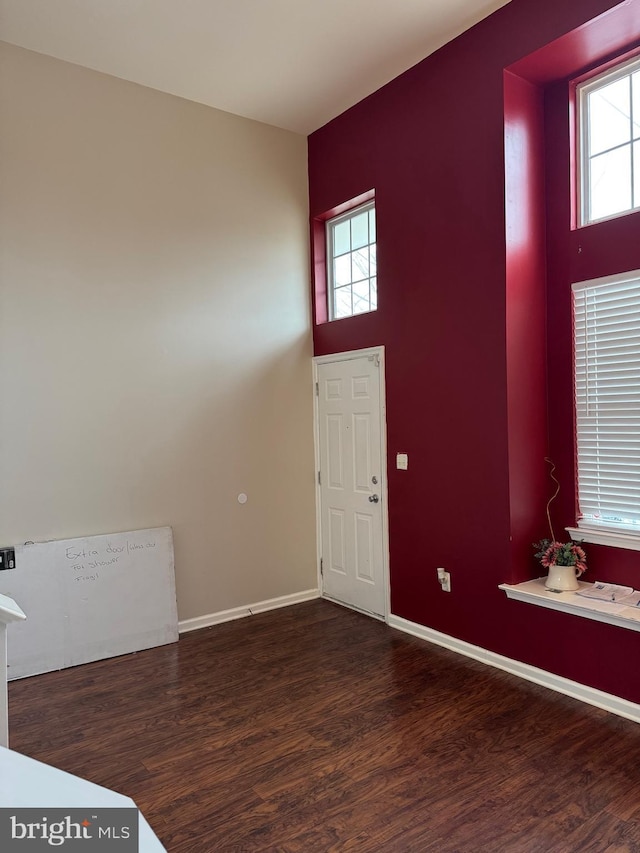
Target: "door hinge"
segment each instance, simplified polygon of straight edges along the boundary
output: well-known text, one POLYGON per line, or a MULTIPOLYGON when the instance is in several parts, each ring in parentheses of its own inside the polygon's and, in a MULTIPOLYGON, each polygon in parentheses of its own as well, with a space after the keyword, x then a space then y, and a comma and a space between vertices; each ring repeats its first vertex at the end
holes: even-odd
POLYGON ((315 393, 319 398, 319 384, 317 381, 315 384, 315 393))
POLYGON ((318 483, 320 486, 321 484, 321 473, 322 472, 318 471, 318 477, 317 475, 318 483))
POLYGON ((323 559, 321 556, 320 561, 320 573, 322 577, 323 575, 323 559))

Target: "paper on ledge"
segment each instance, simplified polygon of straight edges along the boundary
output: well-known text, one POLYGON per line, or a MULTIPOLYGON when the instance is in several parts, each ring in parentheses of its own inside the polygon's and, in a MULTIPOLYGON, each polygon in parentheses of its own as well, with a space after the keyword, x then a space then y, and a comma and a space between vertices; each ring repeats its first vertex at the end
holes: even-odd
POLYGON ((625 604, 625 606, 634 606, 640 598, 640 592, 634 592, 632 587, 596 581, 592 586, 579 588, 577 595, 595 600, 613 602, 620 602, 625 604), (636 601, 631 601, 631 598, 634 594, 638 597, 636 601))

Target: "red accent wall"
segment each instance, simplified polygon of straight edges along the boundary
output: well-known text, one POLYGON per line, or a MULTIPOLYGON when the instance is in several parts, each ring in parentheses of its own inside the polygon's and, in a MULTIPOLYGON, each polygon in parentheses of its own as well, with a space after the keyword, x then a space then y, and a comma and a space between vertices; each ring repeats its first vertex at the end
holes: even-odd
POLYGON ((507 582, 516 583, 528 579, 531 573, 531 543, 541 539, 540 515, 545 511, 548 497, 549 481, 541 462, 547 456, 545 294, 546 279, 544 101, 542 89, 510 71, 504 71, 504 122, 505 156, 506 350, 507 380, 511 562, 507 582))
MULTIPOLYGON (((570 231, 566 83, 554 83, 640 38, 640 0, 617 4, 600 0, 515 0, 309 137, 310 214, 313 220, 364 192, 375 188, 378 237, 379 311, 313 327, 316 355, 384 344, 386 364, 391 601, 394 614, 588 685, 640 702, 640 676, 629 675, 628 660, 640 638, 633 632, 507 600, 497 585, 543 574, 531 556, 530 542, 547 534, 545 504, 548 493, 546 452, 555 454, 563 479, 562 503, 557 510, 565 524, 573 521, 573 462, 570 340, 567 336, 567 287, 586 258, 574 259, 576 232, 570 231), (451 570, 453 593, 444 594, 437 583, 436 566, 451 570), (395 470, 395 453, 409 453, 409 471, 395 470)), ((623 268, 636 267, 632 225, 626 224, 623 268)), ((593 238, 594 269, 605 265, 606 236, 593 238)), ((594 556, 594 576, 604 562, 594 556)))

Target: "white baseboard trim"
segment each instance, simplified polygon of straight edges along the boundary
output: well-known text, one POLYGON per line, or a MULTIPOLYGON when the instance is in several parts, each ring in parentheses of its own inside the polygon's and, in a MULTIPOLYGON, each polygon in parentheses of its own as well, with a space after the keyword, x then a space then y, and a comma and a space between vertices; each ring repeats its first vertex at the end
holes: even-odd
POLYGON ((635 722, 640 722, 640 705, 554 674, 527 664, 506 657, 402 618, 391 614, 388 620, 389 626, 427 641, 535 683, 635 722))
POLYGON ((271 610, 300 603, 320 597, 320 590, 316 588, 251 604, 193 618, 179 621, 178 626, 179 633, 185 633, 229 621, 246 617, 271 610))

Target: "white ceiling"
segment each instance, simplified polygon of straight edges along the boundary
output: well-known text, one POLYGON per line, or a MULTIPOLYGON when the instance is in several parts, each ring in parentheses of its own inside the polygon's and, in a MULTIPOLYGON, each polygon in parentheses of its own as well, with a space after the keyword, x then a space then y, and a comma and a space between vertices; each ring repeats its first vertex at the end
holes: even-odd
POLYGON ((300 133, 308 134, 380 87, 509 0, 0 0, 0 39, 45 54, 217 108, 300 133))

